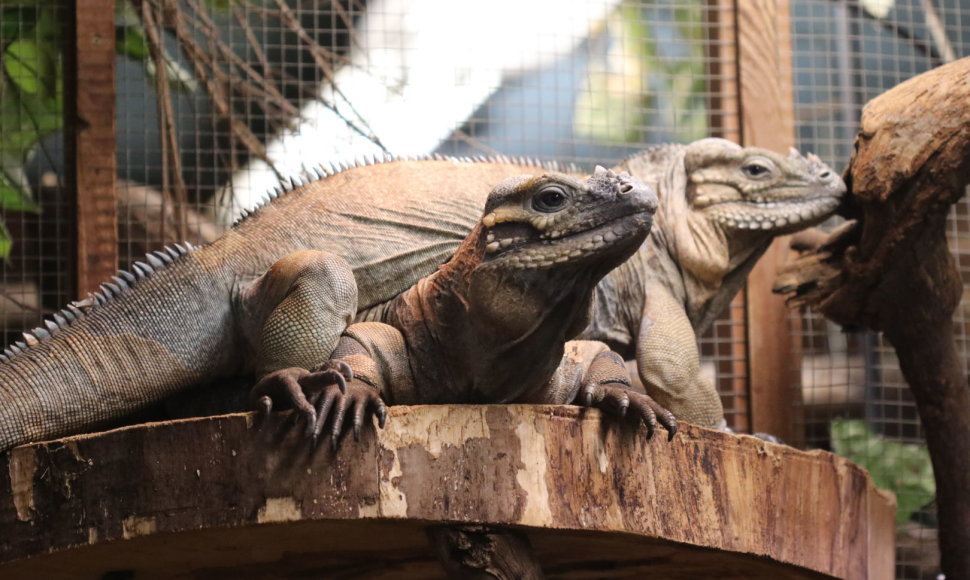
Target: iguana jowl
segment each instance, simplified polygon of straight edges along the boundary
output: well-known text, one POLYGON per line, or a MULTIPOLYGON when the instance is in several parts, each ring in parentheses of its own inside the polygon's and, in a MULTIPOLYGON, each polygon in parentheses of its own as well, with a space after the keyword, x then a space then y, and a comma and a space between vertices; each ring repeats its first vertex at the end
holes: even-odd
MULTIPOLYGON (((635 252, 647 235, 657 204, 655 192, 628 176, 600 168, 585 183, 566 175, 517 176, 501 182, 488 197, 484 216, 447 263, 387 304, 385 322, 362 322, 351 325, 342 335, 330 361, 311 373, 301 366, 269 372, 252 391, 267 409, 279 398, 303 411, 315 434, 329 423, 332 445, 337 443, 345 418, 352 414, 354 431, 358 434, 369 413, 375 412, 383 424, 386 404, 482 403, 576 403, 596 406, 646 424, 651 435, 658 421, 673 435, 677 425, 672 415, 643 394, 631 391, 624 360, 599 341, 570 341, 587 325, 593 289, 603 276, 635 252)), ((348 266, 320 284, 353 279, 348 266)))
MULTIPOLYGON (((0 448, 87 430, 192 386, 244 372, 268 372, 293 365, 307 368, 328 357, 352 311, 316 312, 315 318, 301 319, 301 302, 319 299, 296 291, 305 279, 328 276, 329 264, 315 261, 302 250, 324 250, 343 257, 355 271, 359 320, 382 320, 387 302, 445 263, 476 223, 489 190, 507 177, 535 172, 536 164, 501 159, 481 162, 447 160, 389 161, 340 171, 292 188, 211 244, 191 252, 178 247, 155 253, 105 286, 86 313, 73 305, 27 336, 29 344, 13 345, 0 365, 0 448), (293 254, 277 266, 280 275, 256 279, 283 257, 293 254)), ((602 340, 626 357, 637 356, 640 374, 653 396, 682 419, 712 426, 723 420, 717 392, 700 376, 695 340, 739 289, 746 275, 773 236, 818 223, 834 210, 845 188, 839 177, 814 157, 784 156, 719 140, 702 140, 687 146, 661 146, 631 157, 619 167, 657 190, 661 204, 652 233, 636 254, 598 285, 584 338, 602 340)), ((334 302, 324 298, 317 310, 334 302)))

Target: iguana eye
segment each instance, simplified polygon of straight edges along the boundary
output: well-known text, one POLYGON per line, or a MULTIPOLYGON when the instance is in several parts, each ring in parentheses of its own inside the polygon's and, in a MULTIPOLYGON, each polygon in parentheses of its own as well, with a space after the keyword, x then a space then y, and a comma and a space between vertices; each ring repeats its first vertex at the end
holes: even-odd
POLYGON ((549 213, 555 212, 561 210, 567 205, 569 197, 561 187, 555 185, 551 185, 544 188, 533 197, 532 204, 533 209, 540 212, 549 213))
POLYGON ((746 163, 741 167, 741 170, 744 175, 750 178, 755 179, 763 178, 771 173, 771 169, 765 162, 758 160, 754 160, 746 163))

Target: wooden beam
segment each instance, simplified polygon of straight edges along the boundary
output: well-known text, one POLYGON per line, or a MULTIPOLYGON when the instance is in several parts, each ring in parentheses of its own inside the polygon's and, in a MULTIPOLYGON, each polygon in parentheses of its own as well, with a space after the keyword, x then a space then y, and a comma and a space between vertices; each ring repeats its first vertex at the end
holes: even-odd
POLYGON ((113 275, 118 268, 117 217, 115 190, 116 168, 115 75, 115 51, 114 0, 75 0, 71 9, 71 34, 65 57, 65 115, 67 183, 76 196, 77 292, 80 296, 97 289, 98 284, 113 275))
MULTIPOLYGON (((782 297, 773 294, 771 290, 777 270, 789 260, 788 238, 784 237, 775 241, 749 276, 746 291, 748 331, 748 371, 752 430, 770 433, 796 445, 801 439, 795 418, 797 407, 792 397, 800 397, 800 341, 790 327, 789 312, 782 297)), ((742 144, 783 152, 795 144, 789 4, 786 0, 738 0, 737 5, 738 53, 742 144)))

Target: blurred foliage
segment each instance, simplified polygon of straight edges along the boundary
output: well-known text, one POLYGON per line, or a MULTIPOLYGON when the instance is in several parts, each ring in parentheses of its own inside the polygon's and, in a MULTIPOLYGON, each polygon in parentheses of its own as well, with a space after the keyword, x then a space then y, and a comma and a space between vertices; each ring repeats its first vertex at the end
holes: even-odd
POLYGON ((928 452, 924 445, 895 442, 873 433, 862 420, 834 420, 830 425, 833 450, 837 454, 851 460, 868 470, 876 486, 894 492, 897 498, 896 523, 901 524, 907 522, 913 514, 932 501, 935 496, 935 485, 932 468, 928 452))
MULTIPOLYGON (((24 169, 24 163, 40 139, 62 127, 63 87, 58 42, 60 33, 58 4, 52 2, 25 4, 4 2, 0 8, 0 63, 2 67, 0 78, 0 210, 37 212, 38 208, 32 198, 24 169)), ((0 220, 0 257, 8 258, 13 242, 6 228, 0 220)))
POLYGON ((640 2, 625 1, 607 21, 610 41, 605 63, 591 62, 587 90, 583 91, 577 103, 576 132, 581 135, 609 142, 640 143, 644 141, 643 127, 665 127, 665 135, 653 135, 653 141, 689 142, 708 135, 708 110, 705 62, 706 33, 703 15, 705 3, 698 0, 692 2, 657 0, 646 7, 640 2))
MULTIPOLYGON (((24 168, 41 140, 62 128, 64 107, 62 49, 64 10, 68 3, 49 0, 24 1, 2 0, 0 4, 0 104, 0 211, 38 212, 24 168)), ((118 0, 116 4, 116 53, 144 63, 151 77, 155 74, 142 24, 128 1, 118 0)), ((191 91, 197 88, 193 75, 165 53, 166 75, 175 88, 191 91)), ((13 242, 7 229, 0 219, 0 258, 8 258, 13 242)))
MULTIPOLYGON (((150 57, 150 50, 141 19, 129 0, 117 0, 115 13, 116 33, 116 52, 133 60, 143 62, 149 77, 154 80, 156 72, 156 65, 150 57)), ((162 46, 161 51, 165 66, 167 79, 173 88, 187 92, 193 92, 199 89, 194 74, 183 66, 162 46)), ((228 2, 209 1, 204 4, 210 8, 214 7, 222 11, 228 8, 228 2)))

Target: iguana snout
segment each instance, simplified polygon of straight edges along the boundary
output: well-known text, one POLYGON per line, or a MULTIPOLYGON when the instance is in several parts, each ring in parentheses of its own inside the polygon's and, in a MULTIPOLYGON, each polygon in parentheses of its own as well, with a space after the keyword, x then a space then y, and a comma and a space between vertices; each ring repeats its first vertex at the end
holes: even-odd
POLYGON ((658 205, 656 193, 650 187, 628 175, 597 167, 596 172, 584 182, 568 175, 550 173, 539 176, 520 176, 507 179, 494 189, 486 204, 486 213, 482 220, 485 240, 483 266, 503 265, 512 269, 538 269, 566 263, 600 259, 607 255, 630 254, 642 243, 648 233, 658 205))

